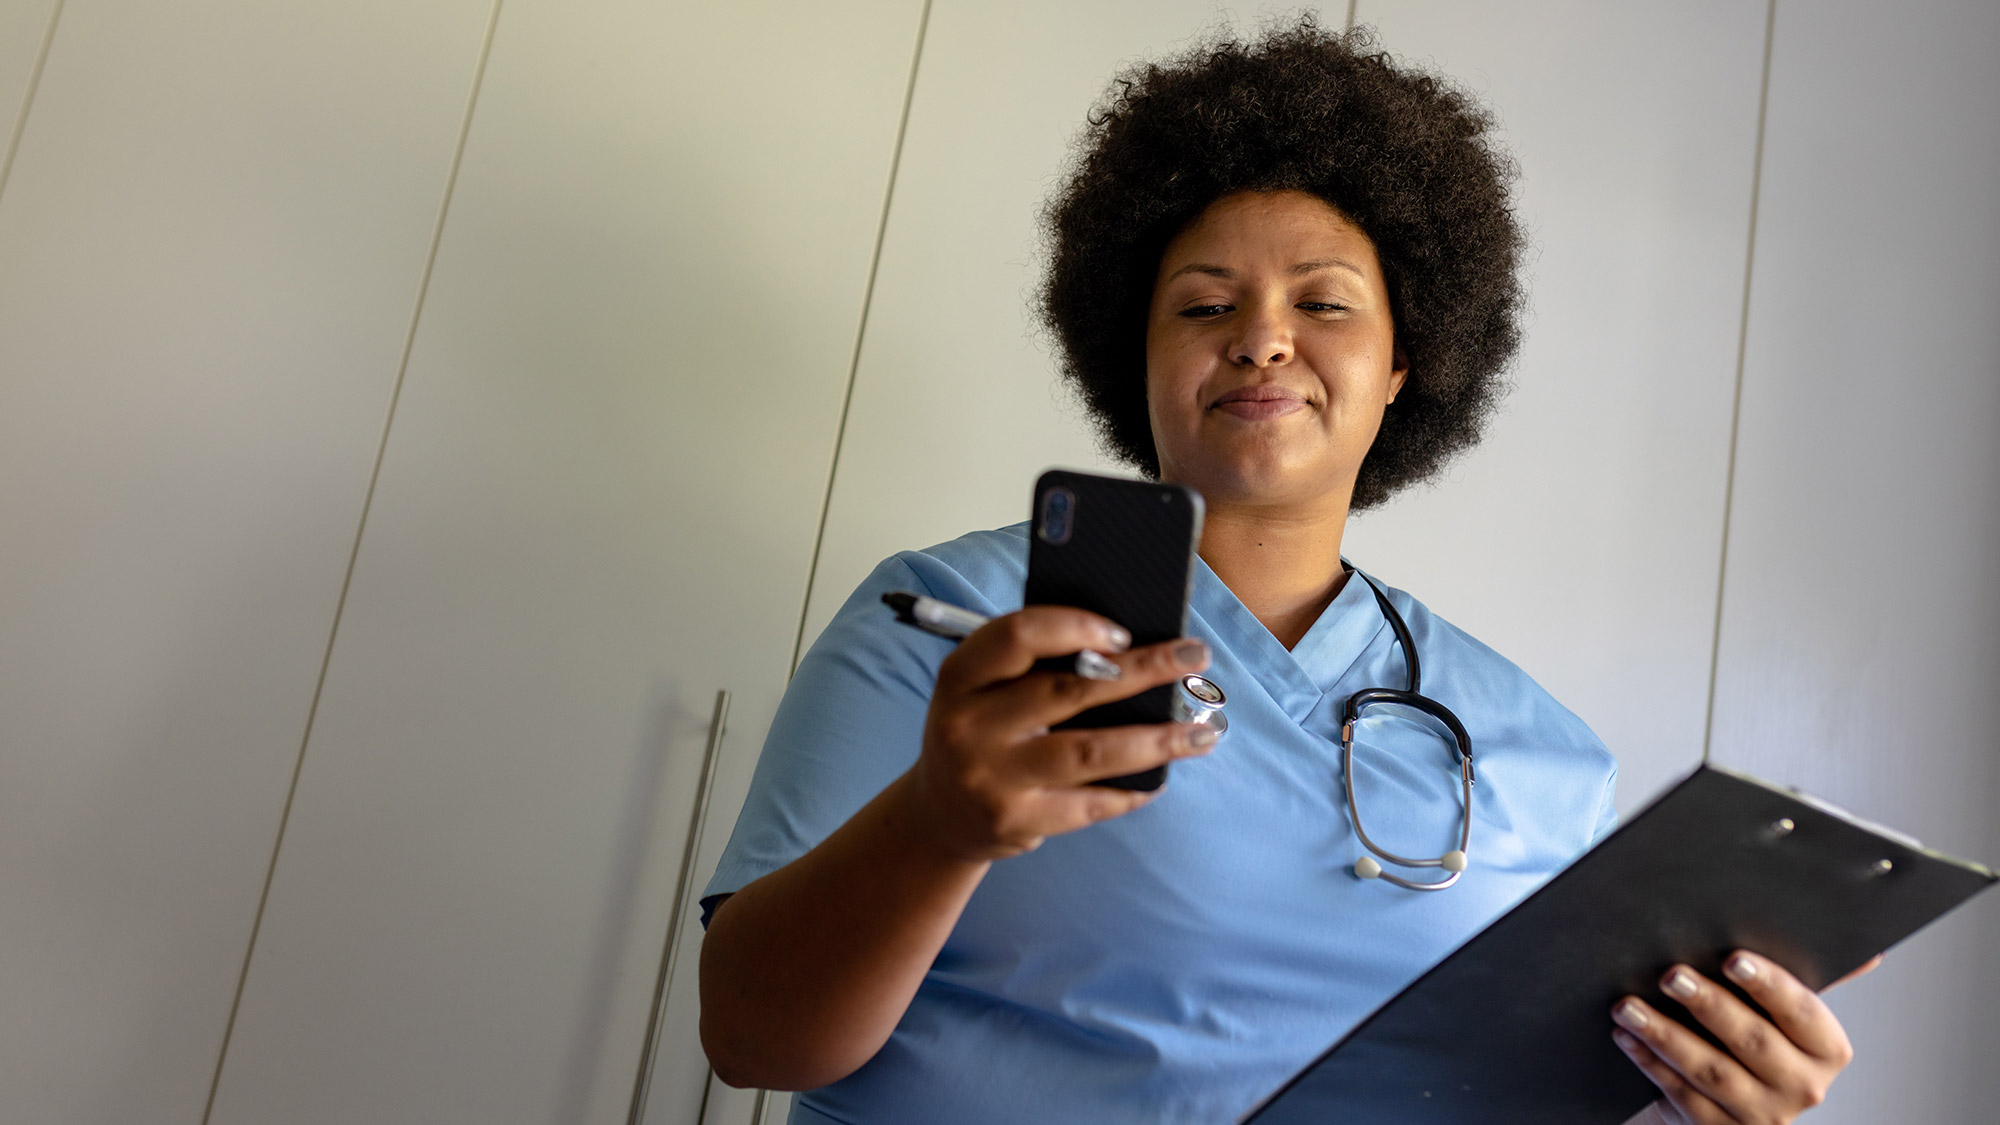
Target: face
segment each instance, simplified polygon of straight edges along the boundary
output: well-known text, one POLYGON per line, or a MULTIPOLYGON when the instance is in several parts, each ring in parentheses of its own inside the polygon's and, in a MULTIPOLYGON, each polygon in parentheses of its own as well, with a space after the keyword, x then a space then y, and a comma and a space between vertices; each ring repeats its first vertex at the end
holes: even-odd
POLYGON ((1219 199, 1168 245, 1162 257, 1148 317, 1147 402, 1162 480, 1197 487, 1211 503, 1273 508, 1338 506, 1344 513, 1361 463, 1408 371, 1396 344, 1385 283, 1372 240, 1325 201, 1302 192, 1239 192, 1219 199))

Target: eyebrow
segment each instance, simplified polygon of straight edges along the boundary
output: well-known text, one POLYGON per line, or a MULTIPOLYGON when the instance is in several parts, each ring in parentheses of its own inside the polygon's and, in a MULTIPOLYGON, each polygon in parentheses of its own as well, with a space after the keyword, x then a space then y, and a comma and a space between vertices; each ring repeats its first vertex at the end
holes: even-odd
MULTIPOLYGON (((1287 272, 1294 276, 1302 276, 1330 269, 1340 269, 1365 278, 1363 271, 1353 264, 1341 259, 1328 258, 1305 261, 1291 266, 1287 272)), ((1224 266, 1209 263, 1195 262, 1182 267, 1169 276, 1169 281, 1186 274, 1196 273, 1232 281, 1238 276, 1234 270, 1224 266)))

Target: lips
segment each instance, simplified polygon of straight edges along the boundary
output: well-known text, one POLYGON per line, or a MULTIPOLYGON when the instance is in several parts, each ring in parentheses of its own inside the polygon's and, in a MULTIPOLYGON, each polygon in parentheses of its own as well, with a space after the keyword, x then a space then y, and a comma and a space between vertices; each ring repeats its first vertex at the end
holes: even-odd
POLYGON ((1224 393, 1210 405, 1210 409, 1248 420, 1264 420, 1284 416, 1306 408, 1308 404, 1305 396, 1294 390, 1271 384, 1239 387, 1224 393))

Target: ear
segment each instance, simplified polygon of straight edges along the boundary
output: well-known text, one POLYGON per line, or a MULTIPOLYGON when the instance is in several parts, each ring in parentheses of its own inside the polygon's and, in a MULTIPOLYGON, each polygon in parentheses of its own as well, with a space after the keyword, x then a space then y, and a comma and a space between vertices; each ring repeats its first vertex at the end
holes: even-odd
POLYGON ((1392 369, 1390 373, 1388 403, 1393 403, 1406 381, 1409 371, 1409 362, 1402 344, 1398 341, 1394 346, 1392 354, 1392 369))

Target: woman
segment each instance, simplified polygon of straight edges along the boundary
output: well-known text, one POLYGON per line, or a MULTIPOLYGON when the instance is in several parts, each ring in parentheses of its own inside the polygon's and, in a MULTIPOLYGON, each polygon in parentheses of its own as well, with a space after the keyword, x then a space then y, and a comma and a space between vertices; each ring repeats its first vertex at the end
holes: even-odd
MULTIPOLYGON (((703 1041, 719 1075, 733 1084, 804 1090, 794 1121, 1215 1121, 1237 1117, 1388 997, 1610 829, 1615 764, 1595 736, 1516 668, 1399 591, 1388 594, 1422 657, 1425 690, 1462 718, 1480 752, 1473 868, 1450 890, 1425 895, 1362 879, 1338 769, 1339 704, 1362 687, 1402 686, 1408 665, 1372 591, 1340 561, 1345 518, 1422 479, 1475 440, 1517 339, 1519 233, 1508 210, 1506 161, 1483 140, 1489 118, 1461 94, 1307 22, 1251 45, 1223 44, 1122 78, 1048 218, 1054 250, 1044 305, 1065 362, 1111 449, 1146 474, 1199 489, 1208 507, 1186 639, 1136 650, 1113 622, 1057 606, 1021 608, 1026 530, 988 531, 885 561, 855 593, 802 663, 770 733, 748 803, 703 905, 712 912, 702 957, 703 1041), (1052 733, 1068 715, 1199 670, 1230 692, 1228 741, 1187 725, 1052 733), (879 595, 909 589, 997 617, 957 648, 893 623, 879 595), (1037 659, 1087 649, 1116 654, 1115 683, 1031 670, 1037 659), (1148 795, 1087 784, 1170 762, 1170 784, 1148 795)), ((1813 994, 1772 963, 1746 954, 1729 962, 1769 1019, 1680 966, 1662 984, 1735 1052, 1720 1052, 1637 996, 1620 1004, 1608 1033, 1665 1094, 1654 1116, 1676 1122, 1787 1120, 1820 1098, 1849 1055, 1842 1029, 1813 994)), ((1462 812, 1449 747, 1403 730, 1357 750, 1373 830, 1392 851, 1435 856, 1455 846, 1462 812)))

